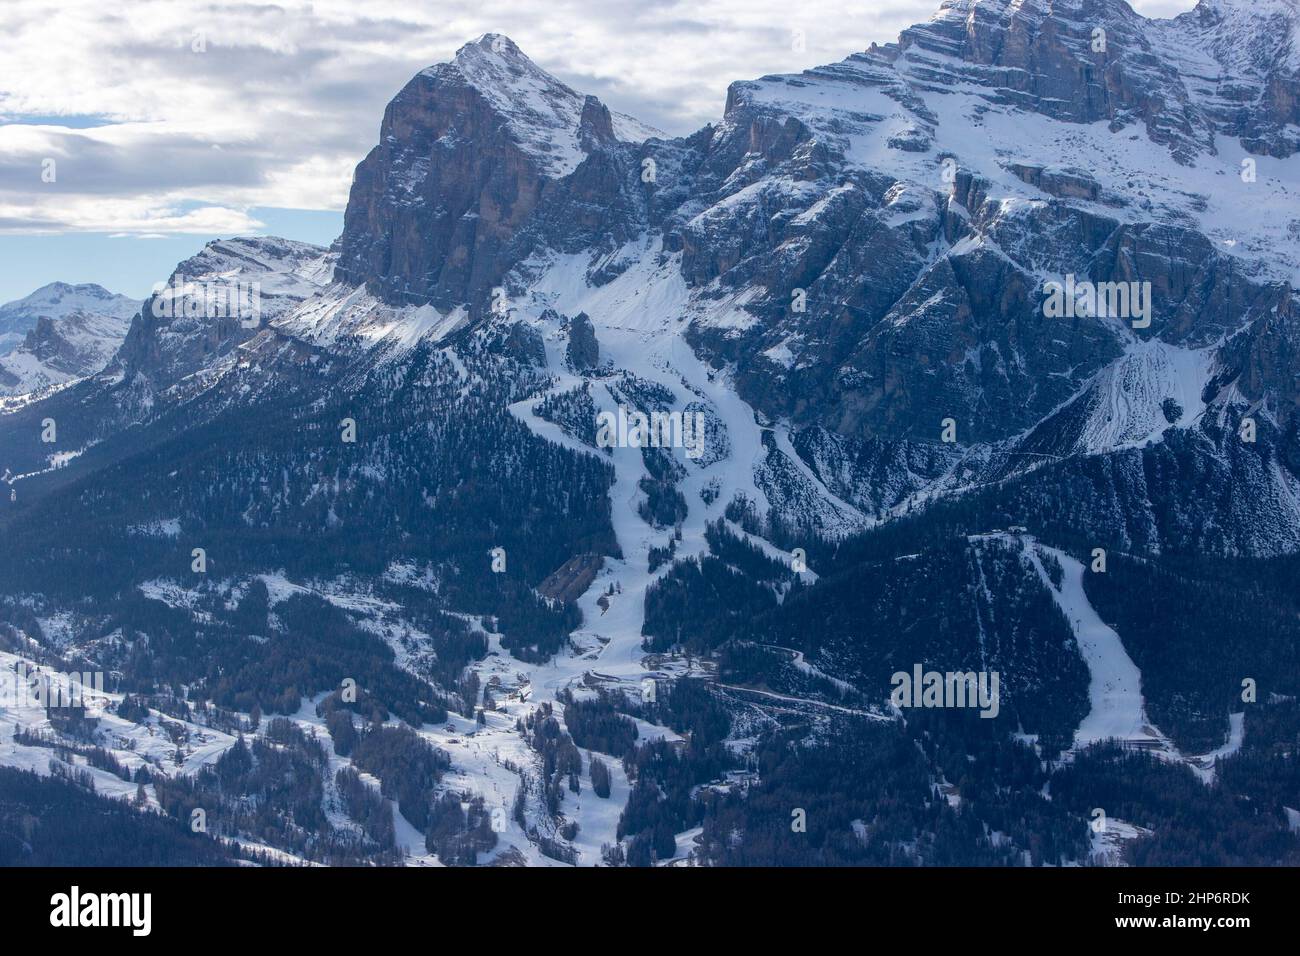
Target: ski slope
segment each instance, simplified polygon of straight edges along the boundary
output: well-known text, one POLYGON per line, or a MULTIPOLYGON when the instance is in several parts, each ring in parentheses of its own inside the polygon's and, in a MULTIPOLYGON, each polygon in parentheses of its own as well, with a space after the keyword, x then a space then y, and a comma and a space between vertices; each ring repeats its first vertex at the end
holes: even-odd
POLYGON ((1103 622, 1087 598, 1083 583, 1084 565, 1064 551, 1044 546, 1028 536, 1021 539, 1025 555, 1038 573, 1072 628, 1080 652, 1090 673, 1089 690, 1090 709, 1074 733, 1074 750, 1110 739, 1172 752, 1172 744, 1152 725, 1146 714, 1139 669, 1129 656, 1118 634, 1103 622), (1060 563, 1063 573, 1060 588, 1054 585, 1039 555, 1053 556, 1060 563))

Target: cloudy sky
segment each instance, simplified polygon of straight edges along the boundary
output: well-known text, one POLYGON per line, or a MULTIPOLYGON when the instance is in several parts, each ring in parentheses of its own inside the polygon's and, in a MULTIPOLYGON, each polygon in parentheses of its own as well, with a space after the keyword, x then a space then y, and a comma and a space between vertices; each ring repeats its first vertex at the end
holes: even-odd
MULTIPOLYGON (((95 281, 113 290, 141 297, 180 260, 214 237, 265 232, 327 244, 339 232, 352 169, 375 142, 383 107, 412 75, 427 65, 449 59, 461 44, 485 32, 507 33, 536 62, 574 87, 672 134, 687 133, 720 116, 729 81, 800 69, 841 58, 929 17, 940 0, 506 0, 318 0, 274 3, 206 2, 202 0, 3 0, 0 7, 0 297, 2 303, 51 280, 95 281), (791 40, 796 30, 806 38, 801 51, 791 40)), ((1132 0, 1148 16, 1166 16, 1191 8, 1195 0, 1132 0)))

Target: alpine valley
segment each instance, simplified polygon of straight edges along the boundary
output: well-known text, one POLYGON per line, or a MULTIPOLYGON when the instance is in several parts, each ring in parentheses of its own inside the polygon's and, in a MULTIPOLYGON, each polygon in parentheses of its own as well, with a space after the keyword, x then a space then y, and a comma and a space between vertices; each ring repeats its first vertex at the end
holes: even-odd
POLYGON ((118 348, 68 359, 48 308, 0 374, 0 678, 36 690, 102 671, 82 706, 58 708, 41 695, 0 694, 0 863, 287 863, 449 865, 1297 865, 1300 856, 1300 94, 1300 0, 1206 0, 1172 20, 1145 19, 1121 0, 948 0, 931 20, 831 66, 731 84, 719 122, 673 139, 566 86, 502 35, 488 34, 411 79, 384 111, 377 144, 356 168, 342 234, 329 249, 268 237, 216 240, 177 266, 166 289, 123 314, 101 288, 78 329, 131 319, 118 348), (1148 289, 1149 323, 1100 306, 1049 316, 1045 289, 1068 282, 1148 289), (935 706, 929 694, 896 695, 899 674, 995 674, 993 706, 935 706), (698 443, 606 441, 597 423, 629 412, 703 426, 698 443), (260 289, 259 321, 159 306, 224 282, 260 289))

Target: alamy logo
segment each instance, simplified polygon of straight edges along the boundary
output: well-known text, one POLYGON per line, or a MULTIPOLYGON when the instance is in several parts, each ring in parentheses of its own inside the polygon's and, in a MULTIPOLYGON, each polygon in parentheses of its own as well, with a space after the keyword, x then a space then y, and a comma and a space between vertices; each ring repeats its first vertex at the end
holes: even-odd
POLYGON ((236 318, 244 328, 257 328, 261 321, 260 282, 248 282, 241 280, 187 282, 183 274, 177 273, 170 284, 156 283, 153 287, 152 313, 157 318, 236 318))
POLYGON ((928 708, 980 708, 980 718, 996 718, 1000 709, 998 672, 950 672, 924 671, 920 663, 914 665, 912 673, 900 671, 892 674, 890 702, 897 708, 923 707, 928 708))
POLYGON ((26 662, 19 662, 13 671, 0 672, 0 704, 11 707, 72 708, 85 708, 87 692, 102 696, 104 692, 104 672, 76 672, 48 674, 40 671, 29 670, 26 662))
POLYGON ((626 406, 620 405, 617 412, 601 411, 596 418, 597 431, 596 442, 600 448, 625 447, 684 448, 687 458, 698 459, 703 455, 705 436, 705 416, 703 412, 685 413, 678 411, 667 412, 655 411, 648 415, 639 411, 629 411, 626 406))
POLYGON ((148 936, 151 931, 151 893, 81 893, 78 886, 73 885, 69 893, 58 893, 51 897, 50 925, 54 927, 130 927, 136 937, 148 936))
POLYGON ((1145 329, 1151 325, 1152 291, 1150 282, 1109 282, 1095 283, 1089 280, 1078 281, 1073 274, 1066 274, 1064 283, 1050 280, 1044 283, 1043 315, 1048 318, 1106 317, 1130 320, 1134 329, 1145 329))

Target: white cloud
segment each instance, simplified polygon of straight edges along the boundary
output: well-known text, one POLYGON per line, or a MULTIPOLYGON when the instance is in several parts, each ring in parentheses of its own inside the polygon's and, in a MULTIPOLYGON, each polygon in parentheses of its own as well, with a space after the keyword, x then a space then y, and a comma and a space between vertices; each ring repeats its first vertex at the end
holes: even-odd
MULTIPOLYGON (((879 0, 869 3, 769 0, 450 0, 424 4, 395 0, 314 0, 272 4, 175 0, 6 0, 0 7, 0 116, 98 118, 110 125, 87 127, 0 125, 0 232, 80 230, 147 233, 247 231, 257 226, 246 210, 258 206, 338 210, 345 204, 352 170, 374 143, 384 106, 410 77, 431 63, 449 59, 461 44, 487 31, 506 32, 540 65, 612 107, 672 133, 686 133, 720 116, 729 81, 807 68, 895 38, 899 29, 933 14, 939 0, 879 0), (56 182, 40 179, 44 159, 56 160, 56 182), (795 30, 803 30, 804 48, 792 48, 795 30)), ((1147 0, 1137 8, 1163 14, 1190 6, 1190 0, 1147 0)))

